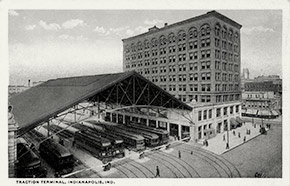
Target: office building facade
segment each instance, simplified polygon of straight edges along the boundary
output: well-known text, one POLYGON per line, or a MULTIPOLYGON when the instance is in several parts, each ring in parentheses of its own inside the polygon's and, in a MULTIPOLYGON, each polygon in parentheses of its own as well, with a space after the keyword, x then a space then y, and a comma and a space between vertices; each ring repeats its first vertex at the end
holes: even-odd
MULTIPOLYGON (((223 121, 226 120, 225 124, 228 129, 231 117, 240 117, 240 111, 241 100, 240 77, 241 60, 240 51, 240 33, 241 25, 234 21, 215 11, 212 11, 205 14, 195 17, 170 25, 166 24, 161 29, 155 26, 151 28, 146 33, 123 39, 123 70, 128 71, 135 70, 143 76, 182 101, 193 104, 195 109, 193 118, 199 118, 198 114, 208 112, 212 110, 212 118, 205 117, 215 132, 222 130, 217 130, 218 118, 213 114, 220 110, 228 110, 231 108, 237 108, 238 112, 231 116, 227 114, 223 121)), ((197 119, 197 125, 205 125, 203 119, 197 119)), ((205 137, 202 134, 199 139, 205 137)), ((201 130, 200 133, 205 134, 201 130)), ((221 125, 220 128, 225 128, 221 125)))

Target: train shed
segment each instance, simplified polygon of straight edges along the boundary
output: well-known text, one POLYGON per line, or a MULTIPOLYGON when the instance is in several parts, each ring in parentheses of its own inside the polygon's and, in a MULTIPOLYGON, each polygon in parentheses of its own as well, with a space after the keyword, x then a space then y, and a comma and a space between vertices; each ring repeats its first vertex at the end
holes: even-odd
MULTIPOLYGON (((17 95, 11 97, 9 101, 13 107, 14 116, 19 126, 17 133, 18 137, 22 135, 36 127, 69 113, 75 113, 84 109, 90 109, 92 113, 98 115, 102 112, 108 117, 110 121, 120 122, 121 121, 125 122, 126 118, 117 113, 117 117, 115 112, 133 112, 129 119, 134 120, 134 113, 146 110, 149 118, 150 111, 155 111, 155 116, 162 116, 166 119, 166 114, 162 114, 166 110, 170 109, 191 112, 192 107, 184 103, 134 71, 120 73, 73 77, 53 79, 31 88, 17 95), (107 112, 104 110, 111 110, 111 112, 107 112)), ((150 118, 146 122, 150 125, 150 118)))

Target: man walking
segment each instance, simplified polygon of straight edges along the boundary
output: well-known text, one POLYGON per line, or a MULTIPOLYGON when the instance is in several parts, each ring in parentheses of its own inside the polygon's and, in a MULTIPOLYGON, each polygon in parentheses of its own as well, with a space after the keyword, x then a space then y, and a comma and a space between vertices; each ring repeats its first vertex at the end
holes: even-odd
POLYGON ((179 149, 178 154, 179 158, 181 158, 181 151, 179 149))
POLYGON ((156 166, 156 173, 155 177, 160 177, 160 173, 159 168, 160 167, 156 166))
POLYGON ((226 149, 229 149, 229 143, 227 141, 226 145, 226 149))

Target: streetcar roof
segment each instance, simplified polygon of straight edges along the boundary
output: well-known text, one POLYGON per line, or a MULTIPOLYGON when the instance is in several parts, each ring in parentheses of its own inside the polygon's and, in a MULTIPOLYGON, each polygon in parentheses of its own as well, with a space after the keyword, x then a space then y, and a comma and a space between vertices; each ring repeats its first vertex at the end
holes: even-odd
POLYGON ((44 145, 45 147, 46 148, 52 151, 58 155, 60 157, 65 157, 73 155, 63 146, 57 143, 53 140, 51 139, 47 139, 47 140, 41 143, 40 145, 44 145))
MULTIPOLYGON (((45 82, 20 93, 9 98, 9 102, 13 107, 13 111, 14 117, 19 127, 17 135, 21 135, 47 121, 51 118, 57 117, 57 115, 78 104, 86 100, 93 99, 96 95, 103 94, 106 90, 110 90, 118 83, 126 83, 128 79, 134 77, 140 82, 143 82, 149 84, 151 89, 159 92, 158 96, 162 96, 163 100, 171 100, 164 103, 157 99, 153 102, 152 102, 150 106, 191 110, 193 108, 168 93, 133 70, 127 72, 86 76, 72 77, 52 79, 45 82)), ((135 93, 143 96, 139 99, 139 104, 144 105, 146 100, 148 99, 147 96, 142 94, 141 90, 135 93)), ((111 96, 108 99, 99 101, 106 101, 110 103, 116 103, 115 97, 111 96)), ((128 106, 133 105, 125 100, 121 104, 128 106)), ((155 95, 151 95, 153 100, 155 95)))

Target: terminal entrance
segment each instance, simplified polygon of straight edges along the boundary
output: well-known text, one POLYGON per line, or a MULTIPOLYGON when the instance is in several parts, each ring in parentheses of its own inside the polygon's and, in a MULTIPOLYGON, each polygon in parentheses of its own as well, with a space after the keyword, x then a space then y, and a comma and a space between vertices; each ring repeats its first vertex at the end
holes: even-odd
POLYGON ((190 136, 190 128, 187 126, 181 126, 181 139, 186 138, 190 136))
POLYGON ((176 124, 170 123, 170 128, 169 135, 172 136, 178 136, 178 131, 179 133, 178 129, 178 125, 176 124))

